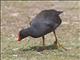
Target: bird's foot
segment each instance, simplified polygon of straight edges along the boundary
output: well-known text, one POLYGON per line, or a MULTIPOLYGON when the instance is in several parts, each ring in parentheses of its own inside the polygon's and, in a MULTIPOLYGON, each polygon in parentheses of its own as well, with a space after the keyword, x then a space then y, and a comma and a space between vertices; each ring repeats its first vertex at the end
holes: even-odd
POLYGON ((59 46, 58 44, 54 42, 54 43, 53 45, 56 50, 57 48, 58 50, 59 46))
POLYGON ((61 44, 59 44, 59 47, 63 48, 66 52, 68 50, 61 44))
POLYGON ((47 48, 45 47, 47 46, 43 45, 43 49, 47 48))
POLYGON ((63 48, 66 52, 67 50, 63 45, 58 42, 54 42, 53 46, 54 44, 54 48, 58 49, 59 48, 63 48))

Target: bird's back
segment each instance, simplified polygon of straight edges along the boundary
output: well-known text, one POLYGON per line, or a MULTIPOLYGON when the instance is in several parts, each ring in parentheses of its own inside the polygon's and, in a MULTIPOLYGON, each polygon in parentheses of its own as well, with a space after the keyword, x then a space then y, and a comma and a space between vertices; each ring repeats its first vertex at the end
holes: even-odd
POLYGON ((44 10, 40 12, 32 21, 32 23, 31 23, 33 25, 37 23, 47 23, 47 24, 52 24, 52 25, 59 24, 61 23, 61 20, 59 16, 59 12, 55 10, 53 10, 51 9, 51 10, 44 10), (54 23, 56 23, 54 24, 54 23))
POLYGON ((32 20, 31 27, 32 28, 34 29, 31 29, 35 32, 31 32, 37 36, 45 35, 46 34, 52 31, 53 30, 54 30, 61 24, 61 20, 57 13, 57 11, 51 10, 45 10, 41 12, 32 20))

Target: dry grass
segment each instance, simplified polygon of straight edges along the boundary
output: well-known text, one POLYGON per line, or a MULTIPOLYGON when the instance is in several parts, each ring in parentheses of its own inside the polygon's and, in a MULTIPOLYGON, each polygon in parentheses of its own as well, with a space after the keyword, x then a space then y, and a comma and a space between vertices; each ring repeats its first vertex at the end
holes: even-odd
POLYGON ((44 2, 36 2, 38 1, 34 2, 27 1, 21 2, 17 1, 13 2, 3 1, 5 2, 1 2, 1 17, 2 15, 1 20, 1 50, 2 60, 80 60, 80 2, 73 2, 69 1, 63 2, 64 1, 58 2, 59 1, 51 2, 48 1, 44 2), (42 48, 42 43, 40 42, 42 42, 41 38, 34 39, 34 38, 29 37, 25 39, 20 43, 22 44, 19 44, 16 42, 17 34, 21 28, 28 27, 29 25, 29 23, 32 19, 37 14, 42 10, 44 10, 45 9, 51 9, 62 10, 65 12, 59 16, 61 17, 61 18, 63 22, 60 26, 56 31, 56 33, 61 44, 62 43, 66 48, 70 49, 68 51, 64 51, 62 48, 56 49, 53 48, 54 37, 52 33, 51 33, 47 35, 46 36, 46 49, 42 51, 38 52, 39 47, 42 48), (27 41, 30 40, 29 42, 27 41))

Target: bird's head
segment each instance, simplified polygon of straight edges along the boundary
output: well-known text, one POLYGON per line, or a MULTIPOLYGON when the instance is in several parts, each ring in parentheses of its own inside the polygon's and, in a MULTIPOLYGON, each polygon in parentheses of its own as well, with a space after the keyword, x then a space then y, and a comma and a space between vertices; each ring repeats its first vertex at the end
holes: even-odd
POLYGON ((29 34, 29 30, 27 29, 23 29, 19 31, 18 36, 18 40, 17 41, 19 42, 26 37, 30 36, 29 35, 28 32, 29 34))

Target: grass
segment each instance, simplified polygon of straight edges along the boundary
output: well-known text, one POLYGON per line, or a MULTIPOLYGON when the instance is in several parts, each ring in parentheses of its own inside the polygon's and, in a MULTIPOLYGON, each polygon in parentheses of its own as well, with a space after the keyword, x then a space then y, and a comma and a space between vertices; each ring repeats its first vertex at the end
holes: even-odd
MULTIPOLYGON (((44 59, 45 60, 50 60, 48 59, 53 60, 53 59, 58 60, 79 60, 80 58, 80 53, 79 55, 80 51, 80 46, 79 42, 74 40, 75 41, 70 42, 72 43, 70 44, 69 45, 70 41, 66 42, 65 43, 66 46, 64 47, 69 48, 71 49, 68 49, 68 51, 63 50, 62 48, 56 49, 55 49, 53 45, 46 45, 45 49, 44 50, 41 48, 44 48, 37 43, 38 44, 34 44, 34 46, 30 45, 33 43, 31 41, 33 40, 31 39, 30 43, 29 41, 28 44, 29 45, 31 46, 29 48, 26 43, 26 47, 23 40, 21 43, 22 44, 18 44, 15 40, 14 42, 15 39, 11 38, 9 40, 6 36, 6 38, 3 37, 1 40, 2 42, 1 43, 2 49, 1 50, 2 60, 21 60, 19 59, 23 60, 21 59, 28 60, 34 60, 32 59, 36 60, 40 60, 44 59)), ((38 41, 33 42, 35 43, 38 41)))
POLYGON ((1 59, 4 60, 80 60, 80 30, 79 26, 80 28, 80 23, 79 16, 78 16, 80 12, 79 6, 78 3, 80 2, 63 2, 65 3, 61 2, 37 2, 39 3, 35 2, 5 2, 5 1, 1 3, 2 9, 1 8, 2 13, 0 14, 2 14, 1 23, 1 59), (20 29, 21 27, 21 29, 26 26, 30 26, 28 25, 32 18, 39 12, 44 9, 48 9, 53 8, 54 5, 54 9, 60 10, 64 10, 64 13, 60 16, 62 20, 63 23, 60 25, 56 31, 57 36, 59 41, 64 47, 68 49, 68 51, 66 51, 63 49, 62 48, 56 49, 54 45, 53 44, 54 40, 55 41, 53 34, 54 33, 50 33, 45 37, 46 39, 46 45, 44 50, 42 44, 42 39, 40 38, 35 38, 37 39, 30 37, 25 38, 27 39, 22 40, 20 44, 17 43, 17 35, 20 29), (28 19, 28 16, 30 16, 30 19, 28 19))

